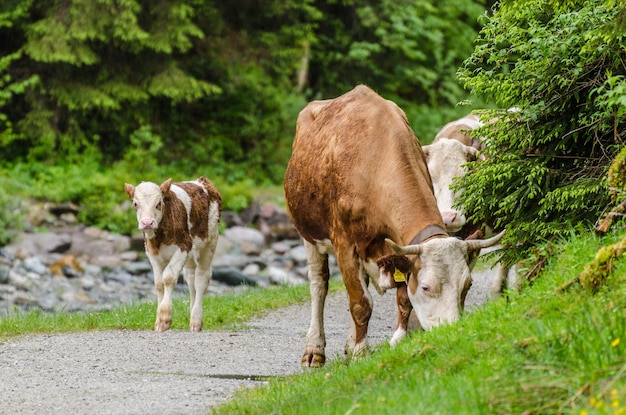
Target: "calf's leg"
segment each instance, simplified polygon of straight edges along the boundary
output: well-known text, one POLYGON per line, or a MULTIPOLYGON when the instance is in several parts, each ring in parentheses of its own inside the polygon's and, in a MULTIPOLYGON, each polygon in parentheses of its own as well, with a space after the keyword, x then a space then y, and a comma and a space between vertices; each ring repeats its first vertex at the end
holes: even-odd
MULTIPOLYGON (((157 307, 157 315, 155 325, 155 331, 161 332, 169 329, 172 321, 172 295, 181 271, 187 259, 187 252, 179 251, 173 255, 168 264, 163 271, 162 283, 163 296, 157 307)), ((157 291, 160 289, 157 286, 157 291)))
POLYGON ((305 351, 301 363, 303 367, 319 367, 324 365, 325 361, 325 348, 326 342, 324 328, 324 316, 323 316, 325 301, 328 291, 329 271, 327 254, 321 254, 314 245, 305 240, 304 244, 307 254, 307 260, 309 268, 308 272, 308 276, 310 283, 311 305, 311 320, 306 339, 305 351))
POLYGON ((190 332, 198 332, 202 330, 203 322, 203 297, 207 290, 212 276, 212 268, 211 266, 214 254, 216 243, 212 243, 200 250, 196 262, 196 266, 193 278, 195 297, 191 298, 190 323, 190 332))

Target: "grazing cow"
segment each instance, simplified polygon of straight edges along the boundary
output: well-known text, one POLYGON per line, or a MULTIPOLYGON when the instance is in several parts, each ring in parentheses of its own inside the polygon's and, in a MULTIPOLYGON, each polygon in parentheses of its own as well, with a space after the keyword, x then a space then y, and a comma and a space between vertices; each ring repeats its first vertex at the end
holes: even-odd
POLYGON ((137 214, 138 228, 143 232, 147 257, 152 265, 158 300, 155 331, 164 331, 169 329, 172 321, 172 293, 182 269, 190 294, 190 331, 197 332, 202 331, 203 317, 202 300, 210 281, 212 273, 211 266, 218 238, 218 232, 222 203, 221 196, 210 181, 203 176, 195 180, 175 183, 168 179, 160 185, 150 182, 143 182, 136 186, 125 184, 125 191, 132 200, 137 214))
MULTIPOLYGON (((474 147, 468 146, 457 140, 441 137, 430 145, 422 147, 422 149, 426 157, 429 174, 431 175, 435 197, 446 229, 449 234, 458 234, 466 225, 466 215, 454 205, 459 193, 451 189, 454 179, 465 174, 463 165, 468 162, 476 160, 478 150, 474 147)), ((467 237, 471 232, 463 232, 460 236, 467 237)))
MULTIPOLYGON (((443 218, 446 229, 449 234, 465 239, 478 233, 490 233, 493 229, 483 224, 473 224, 467 223, 466 217, 462 210, 454 205, 458 197, 459 191, 453 191, 450 186, 456 178, 465 174, 464 164, 476 160, 478 150, 484 149, 484 139, 471 139, 471 131, 484 125, 476 115, 471 114, 446 124, 437 134, 432 144, 422 148, 426 158, 429 172, 431 176, 438 207, 443 218)), ((509 268, 501 266, 499 272, 492 282, 490 290, 493 297, 498 296, 506 285, 509 268)), ((512 108, 509 112, 515 112, 512 108)))
POLYGON ((464 241, 448 237, 434 197, 430 178, 418 140, 409 125, 405 114, 396 104, 381 97, 366 86, 360 85, 336 99, 312 102, 301 111, 298 117, 291 158, 286 170, 284 188, 288 211, 295 226, 304 240, 308 260, 311 297, 311 320, 302 361, 302 366, 322 366, 325 361, 325 339, 323 313, 329 278, 328 255, 335 253, 349 299, 349 308, 352 316, 350 333, 345 351, 357 357, 367 350, 367 330, 373 304, 368 288, 369 280, 380 294, 391 288, 397 288, 398 324, 390 343, 395 345, 406 333, 409 314, 413 307, 422 328, 429 329, 439 324, 457 320, 462 312, 466 293, 472 281, 467 263, 468 252, 496 244, 501 234, 489 240, 464 241))
POLYGON ((476 139, 472 139, 470 135, 471 131, 483 125, 478 116, 471 114, 446 124, 437 134, 432 144, 423 147, 427 162, 429 172, 431 176, 438 207, 443 219, 447 232, 465 238, 476 230, 472 227, 466 227, 466 217, 460 209, 453 206, 458 196, 458 192, 454 192, 450 187, 456 177, 462 176, 465 172, 463 166, 467 162, 476 160, 477 152, 483 148, 483 143, 476 139))

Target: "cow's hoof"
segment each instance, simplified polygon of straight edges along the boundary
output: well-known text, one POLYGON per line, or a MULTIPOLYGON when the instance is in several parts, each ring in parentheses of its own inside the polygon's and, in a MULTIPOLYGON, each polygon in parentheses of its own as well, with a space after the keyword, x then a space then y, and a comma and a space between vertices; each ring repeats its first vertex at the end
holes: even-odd
POLYGON ((325 363, 325 355, 322 353, 316 353, 304 353, 302 360, 302 367, 322 367, 325 363))
POLYGON ((201 332, 202 330, 202 324, 191 324, 190 327, 190 332, 201 332))
POLYGON ((169 329, 171 325, 171 321, 169 322, 156 322, 155 325, 155 331, 157 332, 161 332, 165 331, 169 329))

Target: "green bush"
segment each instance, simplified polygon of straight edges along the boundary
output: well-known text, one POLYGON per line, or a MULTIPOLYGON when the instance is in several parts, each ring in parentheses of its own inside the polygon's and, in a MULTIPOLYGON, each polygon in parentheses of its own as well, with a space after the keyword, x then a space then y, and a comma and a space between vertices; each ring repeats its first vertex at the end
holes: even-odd
POLYGON ((497 122, 474 132, 477 135, 490 137, 487 143, 488 160, 470 164, 470 173, 458 183, 464 190, 460 202, 474 219, 490 221, 508 230, 504 241, 516 249, 508 252, 509 259, 517 259, 530 252, 538 241, 569 233, 570 224, 590 227, 610 201, 605 174, 613 158, 623 145, 622 137, 626 136, 626 101, 623 96, 626 52, 623 39, 626 27, 626 10, 613 1, 572 1, 527 0, 500 2, 500 8, 487 21, 478 39, 476 49, 460 71, 460 78, 476 95, 503 108, 518 107, 519 111, 486 111, 485 119, 500 118, 497 122))

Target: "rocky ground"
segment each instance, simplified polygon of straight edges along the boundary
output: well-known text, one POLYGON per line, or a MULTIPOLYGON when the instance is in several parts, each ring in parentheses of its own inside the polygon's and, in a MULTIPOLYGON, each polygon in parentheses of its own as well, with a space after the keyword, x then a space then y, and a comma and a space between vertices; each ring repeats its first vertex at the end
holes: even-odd
MULTIPOLYGON (((53 206, 32 217, 46 218, 47 232, 22 232, 10 245, 0 248, 0 316, 29 309, 66 312, 109 309, 125 304, 156 298, 150 264, 144 254, 141 233, 132 237, 114 234, 92 227, 86 227, 76 223, 75 213, 70 207, 63 209, 53 206)), ((300 284, 306 282, 306 253, 285 211, 276 205, 257 203, 240 215, 224 211, 223 219, 227 227, 220 237, 213 265, 213 277, 208 293, 216 295, 244 289, 250 286, 266 286, 270 284, 300 284)), ((177 287, 178 295, 185 295, 186 287, 181 278, 177 287)))

